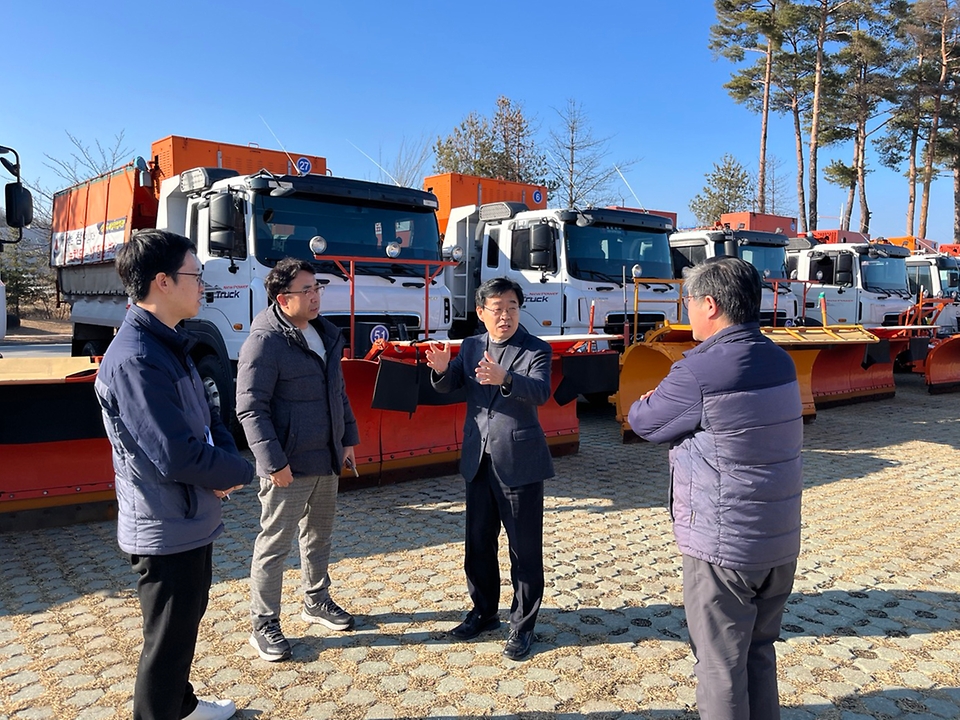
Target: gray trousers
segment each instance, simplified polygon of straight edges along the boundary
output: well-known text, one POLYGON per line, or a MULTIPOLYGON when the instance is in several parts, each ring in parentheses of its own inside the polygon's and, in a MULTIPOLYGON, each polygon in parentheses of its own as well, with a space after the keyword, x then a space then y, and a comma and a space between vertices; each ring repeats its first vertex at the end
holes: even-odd
POLYGON ((780 710, 776 672, 776 654, 773 643, 779 636, 784 607, 792 588, 797 561, 766 570, 742 571, 725 569, 684 554, 683 559, 683 597, 691 644, 695 658, 694 671, 698 681, 696 695, 701 720, 779 720, 780 710))
POLYGON ((328 570, 339 477, 331 474, 316 476, 297 476, 288 487, 277 487, 267 478, 260 478, 261 530, 255 542, 250 576, 251 598, 251 618, 255 629, 270 620, 279 618, 284 566, 295 536, 299 539, 303 596, 313 605, 329 598, 330 580, 328 570))

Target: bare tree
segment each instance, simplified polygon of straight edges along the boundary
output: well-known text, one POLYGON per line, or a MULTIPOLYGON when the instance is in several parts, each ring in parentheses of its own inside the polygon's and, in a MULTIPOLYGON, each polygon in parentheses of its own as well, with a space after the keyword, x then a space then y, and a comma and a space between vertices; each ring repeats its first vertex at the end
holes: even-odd
POLYGON ((114 138, 111 144, 102 144, 100 140, 96 140, 94 149, 66 130, 67 137, 75 148, 68 159, 55 158, 45 153, 45 157, 51 162, 43 163, 70 185, 78 183, 116 168, 121 160, 129 156, 133 150, 125 146, 125 131, 121 130, 114 138))
POLYGON ((594 136, 588 117, 580 103, 570 98, 563 109, 554 109, 561 120, 559 127, 549 131, 547 162, 551 185, 555 186, 560 194, 561 202, 567 207, 583 207, 589 205, 605 205, 616 199, 612 186, 619 174, 635 164, 635 159, 612 163, 607 161, 609 137, 599 138, 594 136))
MULTIPOLYGON (((777 215, 789 212, 788 186, 789 180, 789 175, 783 171, 785 161, 771 154, 767 154, 765 159, 763 176, 766 187, 764 194, 766 202, 766 212, 777 215)), ((759 205, 759 187, 757 205, 758 211, 762 212, 759 205)), ((760 176, 758 172, 757 182, 759 186, 760 176)))
POLYGON ((403 187, 420 188, 424 177, 424 168, 433 153, 433 149, 426 135, 422 135, 414 141, 402 138, 396 154, 392 160, 387 163, 387 172, 391 181, 403 187))

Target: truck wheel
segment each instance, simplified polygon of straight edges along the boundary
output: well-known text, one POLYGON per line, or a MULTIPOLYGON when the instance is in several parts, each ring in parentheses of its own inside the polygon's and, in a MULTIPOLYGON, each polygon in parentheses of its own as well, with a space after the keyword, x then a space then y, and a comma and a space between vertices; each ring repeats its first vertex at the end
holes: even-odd
POLYGON ((216 355, 208 354, 200 358, 196 363, 197 370, 211 405, 219 411, 221 418, 226 426, 231 432, 238 444, 246 445, 244 435, 235 414, 235 407, 234 384, 230 375, 216 355))

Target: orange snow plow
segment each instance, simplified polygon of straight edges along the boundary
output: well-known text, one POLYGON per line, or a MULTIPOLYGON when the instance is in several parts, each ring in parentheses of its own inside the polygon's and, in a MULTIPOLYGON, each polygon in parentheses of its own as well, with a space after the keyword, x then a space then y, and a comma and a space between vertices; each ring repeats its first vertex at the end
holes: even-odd
MULTIPOLYGON (((93 385, 99 365, 94 358, 31 358, 0 360, 0 530, 39 527, 115 517, 114 474, 109 443, 106 439, 93 385)), ((341 488, 357 488, 456 472, 461 449, 465 406, 462 393, 443 395, 433 391, 424 359, 425 342, 380 342, 366 359, 342 359, 346 389, 359 424, 360 442, 356 449, 358 478, 348 472, 341 478, 341 488)), ((609 341, 620 336, 593 335, 550 338, 553 354, 551 398, 540 410, 540 420, 553 456, 576 453, 579 449, 579 426, 574 399, 579 393, 611 392, 616 388, 617 354, 609 350, 591 351, 585 341, 609 341)), ((459 340, 450 344, 458 351, 459 340)))
MULTIPOLYGON (((380 341, 365 360, 343 360, 348 390, 360 427, 361 439, 357 454, 361 477, 368 474, 384 483, 407 478, 456 472, 462 443, 465 414, 464 393, 439 394, 430 385, 430 370, 425 363, 426 342, 388 342, 380 341)), ((544 338, 553 348, 550 401, 539 408, 539 419, 554 457, 579 451, 579 426, 574 399, 580 394, 612 392, 617 383, 618 355, 614 350, 589 350, 587 343, 614 340, 620 336, 585 335, 544 338)), ((453 355, 458 353, 461 341, 449 341, 453 355)))
MULTIPOLYGON (((867 377, 866 371, 855 372, 854 365, 859 369, 864 360, 866 348, 878 344, 878 337, 858 326, 837 327, 762 327, 761 332, 789 352, 796 366, 804 417, 808 421, 814 420, 822 399, 834 393, 842 394, 849 399, 856 396, 869 394, 868 388, 874 385, 873 392, 886 393, 888 386, 892 391, 892 363, 889 367, 890 384, 885 382, 885 374, 878 381, 867 377), (826 350, 829 354, 827 361, 820 360, 826 350)), ((697 345, 688 326, 667 326, 648 332, 643 341, 627 347, 621 358, 619 389, 612 399, 625 441, 633 437, 627 419, 630 406, 646 392, 654 389, 668 372, 672 364, 681 358, 683 353, 697 345)))
POLYGON ((928 390, 932 395, 960 390, 960 334, 943 335, 937 323, 943 310, 955 301, 951 298, 936 298, 924 297, 922 289, 918 302, 901 316, 908 344, 896 357, 898 365, 915 373, 924 374, 928 390))
POLYGON ((105 435, 93 383, 99 366, 92 358, 0 358, 0 531, 14 528, 25 529, 63 523, 58 517, 69 517, 70 521, 104 519, 115 516, 114 474, 109 443, 105 435))

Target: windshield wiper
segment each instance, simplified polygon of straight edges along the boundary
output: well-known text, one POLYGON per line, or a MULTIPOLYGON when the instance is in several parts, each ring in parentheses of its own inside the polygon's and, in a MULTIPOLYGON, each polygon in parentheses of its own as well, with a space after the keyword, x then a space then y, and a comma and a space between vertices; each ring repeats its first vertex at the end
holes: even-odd
POLYGON ((358 274, 365 274, 378 276, 389 280, 391 284, 396 283, 396 278, 393 277, 394 274, 390 268, 379 265, 373 265, 357 262, 355 272, 358 274))
POLYGON ((616 278, 609 274, 589 269, 580 269, 578 268, 576 273, 581 274, 608 282, 610 282, 622 287, 622 283, 621 278, 617 277, 616 278))
POLYGON ((349 277, 332 261, 324 261, 320 262, 314 261, 312 264, 316 273, 327 274, 334 275, 345 281, 349 281, 349 277))

